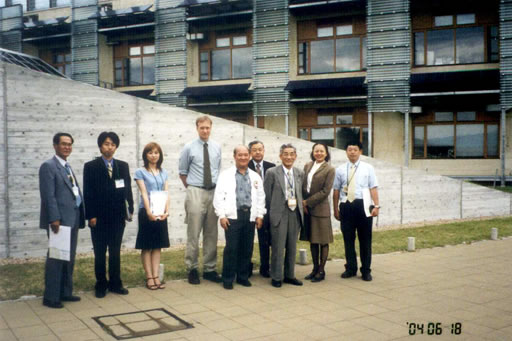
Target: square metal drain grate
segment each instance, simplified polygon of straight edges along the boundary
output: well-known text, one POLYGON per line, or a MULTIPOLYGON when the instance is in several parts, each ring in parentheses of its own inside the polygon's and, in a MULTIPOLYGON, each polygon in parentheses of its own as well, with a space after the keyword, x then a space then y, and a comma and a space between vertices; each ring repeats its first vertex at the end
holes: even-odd
POLYGON ((139 337, 154 335, 192 328, 193 325, 183 320, 177 316, 162 308, 149 310, 118 314, 93 317, 94 320, 108 333, 118 340, 122 340, 139 337))

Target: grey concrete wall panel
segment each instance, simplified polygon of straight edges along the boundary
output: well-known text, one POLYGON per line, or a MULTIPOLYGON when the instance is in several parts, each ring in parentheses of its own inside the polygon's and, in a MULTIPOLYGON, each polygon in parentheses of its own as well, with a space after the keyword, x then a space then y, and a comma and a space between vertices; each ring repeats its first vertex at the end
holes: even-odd
MULTIPOLYGON (((178 175, 178 158, 184 145, 197 137, 195 122, 200 113, 134 97, 82 83, 25 69, 6 63, 0 65, 0 135, 5 141, 0 150, 0 209, 0 257, 5 257, 8 251, 12 257, 42 256, 46 253, 47 243, 46 233, 38 228, 40 202, 38 186, 38 170, 42 162, 54 155, 51 139, 58 130, 70 132, 76 141, 69 161, 81 183, 84 163, 99 155, 95 139, 102 130, 115 130, 120 136, 122 142, 115 156, 129 163, 131 174, 142 165, 141 153, 147 142, 156 141, 161 145, 164 153, 163 167, 169 172, 171 203, 171 215, 169 221, 169 235, 173 245, 183 245, 186 240, 186 227, 184 223, 184 206, 185 192, 178 175)), ((510 194, 496 191, 468 183, 401 167, 378 160, 364 157, 364 160, 374 165, 379 179, 379 192, 382 208, 380 217, 375 222, 375 229, 394 224, 426 222, 449 219, 510 214, 510 194)), ((246 144, 255 139, 263 140, 266 147, 266 159, 279 163, 279 148, 282 143, 293 143, 298 149, 297 167, 302 167, 309 159, 312 143, 307 141, 213 117, 212 138, 223 146, 222 169, 233 164, 232 149, 239 144, 246 144)), ((137 216, 135 221, 127 225, 123 242, 124 247, 133 248, 137 231, 137 216)), ((79 233, 79 252, 92 251, 89 230, 85 229, 79 233)), ((344 151, 331 148, 332 166, 338 166, 347 160, 344 151)), ((133 182, 133 194, 138 198, 136 186, 133 182)), ((335 230, 339 231, 339 223, 333 220, 335 230)), ((267 102, 270 97, 257 98, 267 102)), ((224 239, 221 229, 218 238, 224 239)))
POLYGON ((501 95, 500 99, 502 107, 508 110, 512 107, 512 0, 501 0, 500 7, 500 75, 501 95))
POLYGON ((23 19, 23 10, 21 5, 14 5, 16 6, 4 7, 0 7, 0 47, 6 49, 18 52, 22 52, 22 41, 23 19))
POLYGON ((367 73, 368 95, 368 112, 409 112, 410 106, 410 88, 409 84, 410 74, 410 39, 411 34, 409 4, 409 0, 369 0, 367 6, 367 73))
POLYGON ((155 47, 155 53, 156 57, 155 68, 155 88, 158 101, 164 103, 180 106, 186 106, 186 98, 178 95, 185 89, 187 84, 186 77, 186 36, 187 28, 185 8, 177 7, 182 1, 167 0, 163 1, 157 0, 156 4, 155 47))
POLYGON ((289 115, 289 93, 283 89, 287 85, 289 78, 289 21, 288 0, 275 0, 263 1, 253 0, 253 88, 253 116, 264 116, 289 115))
POLYGON ((71 44, 72 64, 72 79, 94 85, 99 85, 99 59, 98 36, 98 26, 97 19, 88 19, 93 15, 97 13, 98 0, 72 0, 71 44))

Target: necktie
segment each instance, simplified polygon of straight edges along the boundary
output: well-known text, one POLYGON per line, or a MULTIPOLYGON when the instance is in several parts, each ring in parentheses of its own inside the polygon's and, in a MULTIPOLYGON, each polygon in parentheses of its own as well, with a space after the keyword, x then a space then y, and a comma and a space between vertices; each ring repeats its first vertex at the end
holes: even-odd
POLYGON ((257 163, 256 166, 256 171, 258 175, 262 178, 262 174, 261 167, 260 163, 257 163))
POLYGON ((356 182, 355 175, 355 171, 356 167, 353 165, 352 164, 349 172, 348 179, 349 182, 348 187, 347 200, 350 202, 354 201, 355 199, 356 182))
POLYGON ((107 169, 108 171, 109 178, 112 178, 113 168, 112 170, 112 165, 109 161, 107 169))
POLYGON ((207 190, 208 189, 212 188, 212 179, 211 172, 209 155, 208 148, 208 144, 204 142, 203 147, 203 164, 204 170, 203 168, 204 186, 207 190))
POLYGON ((75 182, 75 179, 70 166, 67 162, 65 165, 65 168, 68 174, 68 176, 73 186, 77 188, 75 198, 76 207, 79 207, 82 201, 81 197, 78 191, 78 188, 75 182))
POLYGON ((290 171, 287 171, 287 184, 289 196, 287 197, 291 198, 294 198, 293 181, 292 175, 290 171))

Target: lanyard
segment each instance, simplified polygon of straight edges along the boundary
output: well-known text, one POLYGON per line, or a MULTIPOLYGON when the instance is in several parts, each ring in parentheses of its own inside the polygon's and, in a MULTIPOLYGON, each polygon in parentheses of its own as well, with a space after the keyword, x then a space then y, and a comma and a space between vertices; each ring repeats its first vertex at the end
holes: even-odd
MULTIPOLYGON (((160 186, 158 182, 157 178, 153 172, 153 170, 150 170, 150 172, 153 176, 154 177, 157 189, 159 189, 160 190, 160 186)), ((162 175, 161 176, 161 171, 159 171, 159 174, 158 174, 162 182, 162 187, 161 185, 162 189, 161 190, 163 190, 164 181, 162 175)))
POLYGON ((293 191, 294 186, 293 181, 291 183, 289 176, 288 177, 288 172, 285 172, 285 176, 287 180, 289 186, 292 191, 293 191))
POLYGON ((359 166, 359 162, 355 167, 354 173, 353 173, 351 178, 349 179, 348 180, 349 170, 349 164, 347 164, 347 188, 350 184, 350 183, 356 174, 357 170, 359 166))

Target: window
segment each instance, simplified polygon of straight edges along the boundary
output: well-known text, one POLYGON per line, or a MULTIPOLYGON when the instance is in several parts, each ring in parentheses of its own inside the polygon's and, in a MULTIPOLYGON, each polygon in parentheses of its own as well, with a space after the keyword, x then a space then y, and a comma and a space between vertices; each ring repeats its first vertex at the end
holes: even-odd
POLYGON ((362 34, 358 34, 354 33, 355 29, 353 24, 338 24, 320 25, 316 26, 316 32, 311 28, 301 28, 310 22, 300 24, 298 41, 298 74, 311 74, 358 71, 366 68, 366 37, 362 34))
POLYGON ((434 16, 432 27, 428 29, 414 32, 414 61, 416 66, 429 65, 439 65, 462 64, 492 62, 497 62, 499 58, 498 43, 498 30, 497 26, 489 25, 478 25, 475 13, 467 13, 465 14, 434 16))
POLYGON ((46 62, 52 66, 60 72, 70 78, 71 78, 72 74, 71 63, 71 52, 69 48, 62 47, 64 48, 47 49, 43 49, 39 51, 39 57, 46 62))
POLYGON ((414 141, 413 158, 441 159, 472 158, 497 158, 499 154, 498 132, 499 122, 498 116, 476 111, 436 111, 434 112, 416 116, 413 120, 414 141))
POLYGON ((347 142, 357 140, 363 143, 363 152, 367 156, 368 144, 368 123, 366 110, 358 109, 349 109, 334 108, 330 109, 305 109, 299 110, 298 137, 313 142, 320 142, 330 146, 343 149, 347 142))
POLYGON ((155 82, 154 70, 155 58, 155 46, 151 43, 130 43, 124 42, 114 48, 114 70, 115 86, 128 86, 151 85, 155 82))
POLYGON ((201 44, 199 56, 200 68, 200 81, 217 80, 252 78, 252 55, 251 38, 249 34, 245 33, 217 34, 215 33, 210 33, 208 42, 201 44))
POLYGON ((24 8, 24 10, 30 11, 41 10, 50 8, 70 6, 71 4, 71 0, 13 0, 13 3, 17 4, 18 3, 22 3, 24 8))

